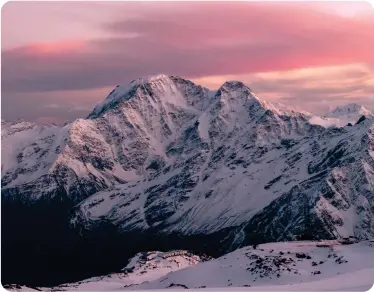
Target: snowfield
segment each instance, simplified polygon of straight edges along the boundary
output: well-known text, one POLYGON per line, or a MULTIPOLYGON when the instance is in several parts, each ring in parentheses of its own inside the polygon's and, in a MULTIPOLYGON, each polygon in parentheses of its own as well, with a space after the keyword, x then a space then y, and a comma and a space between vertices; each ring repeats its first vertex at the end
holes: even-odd
POLYGON ((151 289, 161 289, 176 286, 192 288, 244 287, 249 286, 255 289, 260 288, 265 291, 269 286, 276 287, 280 285, 300 285, 296 288, 305 289, 330 290, 326 284, 331 283, 333 289, 345 289, 362 288, 365 292, 374 284, 374 242, 363 242, 351 245, 341 245, 335 241, 327 242, 289 242, 262 244, 255 249, 251 247, 242 248, 215 260, 202 263, 195 266, 171 273, 155 281, 128 288, 144 290, 151 289), (352 279, 359 277, 353 282, 347 280, 335 282, 337 280, 345 278, 344 274, 352 279), (329 247, 318 247, 321 243, 329 247))
MULTIPOLYGON (((75 283, 62 285, 52 288, 37 288, 46 291, 108 291, 129 290, 146 291, 157 289, 156 291, 180 291, 180 289, 189 289, 189 291, 368 291, 374 284, 374 240, 345 245, 335 240, 325 241, 285 242, 261 244, 255 248, 251 246, 239 249, 220 258, 204 261, 199 257, 182 251, 178 251, 186 254, 176 254, 157 252, 141 253, 135 256, 125 269, 129 271, 125 273, 116 273, 100 277, 92 278, 75 283), (170 258, 164 256, 170 254, 170 258)), ((15 287, 11 290, 22 291, 28 291, 26 287, 15 287)))
POLYGON ((75 290, 98 291, 108 291, 122 289, 128 286, 136 285, 142 283, 155 280, 171 272, 202 262, 202 259, 198 256, 189 254, 185 251, 174 251, 182 254, 173 256, 171 253, 157 252, 140 253, 135 256, 123 270, 123 272, 110 274, 105 276, 91 278, 80 282, 59 286, 52 289, 52 291, 61 290, 71 291, 75 290))

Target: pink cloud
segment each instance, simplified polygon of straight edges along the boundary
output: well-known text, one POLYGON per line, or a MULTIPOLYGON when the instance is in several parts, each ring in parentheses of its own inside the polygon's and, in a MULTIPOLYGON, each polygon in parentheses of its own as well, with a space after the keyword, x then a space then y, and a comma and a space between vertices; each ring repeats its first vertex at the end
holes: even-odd
MULTIPOLYGON (((83 53, 85 49, 86 42, 79 40, 72 40, 68 41, 53 42, 35 43, 27 46, 26 52, 33 56, 40 55, 46 57, 49 55, 56 55, 58 56, 62 54, 79 52, 83 53)), ((20 48, 21 52, 24 48, 20 48)), ((13 50, 17 52, 17 49, 13 50)))
POLYGON ((44 92, 68 90, 84 90, 114 86, 128 82, 137 77, 161 72, 195 79, 206 76, 239 75, 260 72, 285 71, 308 67, 319 67, 357 63, 374 64, 374 16, 372 7, 367 8, 372 12, 356 16, 346 16, 323 9, 323 5, 311 3, 226 2, 124 3, 115 6, 116 14, 111 22, 97 23, 100 32, 97 38, 92 37, 92 31, 89 38, 53 42, 35 43, 2 52, 2 84, 3 96, 10 100, 15 93, 30 92, 44 92), (126 15, 129 8, 135 13, 126 15), (121 13, 127 17, 121 18, 121 13))
POLYGON ((374 37, 372 30, 374 26, 374 17, 347 17, 325 12, 310 3, 256 3, 252 2, 220 3, 204 2, 206 3, 181 3, 185 8, 172 13, 167 9, 147 9, 139 16, 122 21, 116 20, 103 26, 111 34, 116 33, 118 37, 112 37, 88 40, 35 44, 3 52, 5 89, 16 89, 15 82, 22 82, 26 88, 43 90, 62 89, 92 88, 117 83, 121 76, 123 81, 144 75, 162 72, 190 77, 199 77, 208 75, 237 74, 278 70, 286 70, 305 67, 332 65, 373 61, 374 37), (136 35, 129 38, 131 33, 136 35))

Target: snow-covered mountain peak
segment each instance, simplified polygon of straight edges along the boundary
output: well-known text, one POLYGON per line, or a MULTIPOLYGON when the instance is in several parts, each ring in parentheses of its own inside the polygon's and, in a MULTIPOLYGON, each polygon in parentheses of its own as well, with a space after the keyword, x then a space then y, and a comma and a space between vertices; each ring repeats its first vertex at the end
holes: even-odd
POLYGON ((221 88, 234 89, 245 87, 249 89, 243 82, 235 80, 230 80, 232 81, 226 81, 221 87, 221 88))
POLYGON ((149 75, 145 77, 141 78, 137 79, 142 82, 145 83, 157 81, 166 81, 170 80, 170 76, 169 76, 165 74, 157 74, 155 75, 149 75))
POLYGON ((237 110, 246 105, 254 103, 259 107, 264 107, 263 102, 257 97, 253 94, 249 87, 244 84, 243 82, 239 81, 226 81, 218 90, 215 96, 215 100, 219 100, 221 104, 225 104, 229 111, 232 111, 232 107, 239 107, 237 110))
POLYGON ((217 94, 219 95, 220 94, 230 92, 238 92, 238 91, 243 93, 254 97, 250 88, 240 81, 226 81, 218 90, 217 94))
POLYGON ((356 103, 352 103, 348 104, 336 107, 335 109, 329 112, 326 116, 329 117, 338 117, 350 115, 369 115, 367 116, 373 115, 373 113, 361 105, 360 105, 356 103))
POLYGON ((312 124, 316 124, 321 125, 325 127, 335 126, 336 127, 343 127, 349 124, 353 125, 357 123, 363 116, 370 120, 374 120, 374 114, 369 110, 361 105, 355 103, 351 103, 345 105, 339 106, 332 110, 325 116, 319 117, 321 116, 312 116, 309 121, 312 124))
POLYGON ((132 96, 128 93, 131 93, 137 87, 137 83, 133 82, 129 84, 124 86, 118 85, 111 91, 104 101, 101 102, 97 104, 93 110, 89 115, 88 118, 93 118, 98 116, 104 112, 113 105, 116 104, 122 100, 127 100, 132 96))
POLYGON ((161 74, 158 75, 135 79, 126 85, 117 85, 117 87, 112 90, 105 100, 96 106, 89 116, 89 118, 96 118, 111 109, 116 107, 120 104, 135 99, 144 105, 147 104, 153 107, 157 104, 162 106, 166 103, 171 104, 175 106, 184 108, 192 106, 196 109, 201 110, 206 109, 213 94, 210 90, 202 87, 180 77, 161 74))
POLYGON ((163 74, 158 74, 160 75, 149 76, 141 78, 136 79, 125 85, 117 85, 109 94, 104 101, 101 102, 97 105, 89 116, 90 117, 94 117, 98 116, 112 106, 119 103, 119 102, 126 101, 136 96, 137 90, 140 87, 148 87, 147 85, 160 83, 158 85, 164 86, 172 82, 168 76, 163 74))
MULTIPOLYGON (((361 113, 349 117, 327 118, 318 117, 321 123, 341 123, 343 128, 314 126, 311 114, 301 113, 281 104, 259 100, 244 83, 237 81, 225 82, 216 93, 179 77, 163 75, 149 78, 138 79, 125 86, 117 86, 87 119, 79 119, 62 127, 39 126, 26 122, 2 123, 2 202, 9 204, 6 220, 10 237, 13 231, 25 235, 25 240, 38 251, 29 255, 23 253, 15 259, 9 258, 9 265, 27 256, 30 265, 42 258, 39 268, 44 269, 46 257, 39 254, 43 247, 57 244, 55 238, 66 238, 56 226, 66 226, 69 221, 72 228, 63 232, 75 239, 77 234, 99 236, 100 242, 81 257, 85 259, 98 252, 107 272, 112 271, 111 265, 124 264, 107 261, 106 252, 120 255, 131 240, 135 239, 131 254, 145 250, 157 250, 165 241, 170 249, 187 249, 196 252, 214 251, 215 255, 255 242, 303 239, 331 239, 341 236, 355 236, 361 239, 374 237, 374 133, 373 118, 363 118, 361 113), (39 206, 23 216, 24 208, 16 209, 19 205, 32 203, 39 206), (55 218, 45 229, 42 222, 57 210, 55 218), (203 251, 197 246, 195 239, 202 240, 203 251), (39 236, 29 238, 30 230, 39 236), (13 221, 22 223, 15 229, 13 221), (148 239, 157 234, 154 242, 148 239)), ((90 267, 91 261, 82 260, 82 265, 74 267, 76 271, 87 270, 95 276, 97 267, 90 267)), ((34 274, 31 278, 27 271, 21 276, 34 282, 34 274)), ((71 252, 69 244, 64 254, 75 255, 76 249, 71 252)), ((68 256, 63 264, 71 263, 68 256)))
POLYGON ((89 118, 95 118, 100 116, 104 113, 122 103, 134 100, 142 100, 142 105, 148 104, 153 108, 155 103, 164 105, 166 103, 185 109, 192 107, 190 110, 194 110, 203 111, 216 102, 226 103, 231 104, 230 108, 233 106, 241 106, 248 105, 253 103, 262 108, 279 114, 293 116, 300 113, 311 117, 311 114, 293 109, 279 103, 263 101, 255 95, 249 87, 242 82, 237 80, 227 81, 216 91, 213 91, 177 76, 170 76, 162 74, 135 79, 126 85, 117 85, 103 102, 98 104, 89 116, 89 118))
POLYGON ((132 80, 129 84, 129 86, 145 86, 151 84, 161 84, 166 85, 174 82, 172 80, 174 76, 170 76, 165 74, 158 74, 156 75, 149 75, 132 80))

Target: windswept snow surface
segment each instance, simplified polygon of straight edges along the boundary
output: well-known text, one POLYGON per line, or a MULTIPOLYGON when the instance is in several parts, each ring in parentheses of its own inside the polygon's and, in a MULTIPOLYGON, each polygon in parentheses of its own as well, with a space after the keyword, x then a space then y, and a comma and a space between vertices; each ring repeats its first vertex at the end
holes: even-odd
POLYGON ((264 291, 268 289, 285 291, 290 290, 340 290, 349 291, 357 289, 365 292, 374 284, 374 242, 367 241, 349 245, 341 245, 335 241, 327 241, 323 242, 289 242, 262 244, 255 249, 248 247, 242 248, 217 259, 206 262, 168 274, 157 280, 126 289, 146 290, 151 289, 164 289, 170 287, 186 287, 190 289, 203 288, 238 287, 251 287, 254 291, 258 289, 264 291))
MULTIPOLYGON (((335 240, 330 241, 310 242, 289 242, 260 244, 257 248, 247 247, 235 251, 219 258, 204 262, 199 257, 185 254, 164 258, 167 253, 156 252, 140 253, 131 261, 127 267, 134 267, 133 272, 111 274, 106 276, 92 278, 75 283, 63 285, 52 288, 37 288, 44 291, 108 291, 129 290, 146 291, 158 289, 154 291, 180 291, 187 288, 191 291, 368 291, 374 284, 374 241, 368 241, 347 245, 342 245, 335 240)), ((26 287, 12 287, 12 291, 36 291, 26 287)))

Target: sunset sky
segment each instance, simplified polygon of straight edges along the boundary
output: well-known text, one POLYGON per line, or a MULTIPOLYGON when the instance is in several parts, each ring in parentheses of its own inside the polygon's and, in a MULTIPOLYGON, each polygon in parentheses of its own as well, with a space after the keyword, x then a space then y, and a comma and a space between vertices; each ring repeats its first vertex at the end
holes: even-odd
POLYGON ((2 118, 13 120, 19 118, 42 123, 57 122, 83 117, 118 84, 125 84, 139 77, 161 73, 180 76, 215 90, 226 80, 242 80, 261 98, 267 100, 277 100, 322 115, 333 106, 350 102, 358 102, 374 111, 374 9, 368 2, 152 2, 7 2, 2 10, 2 118))

